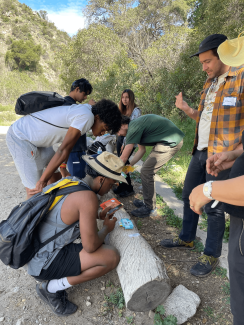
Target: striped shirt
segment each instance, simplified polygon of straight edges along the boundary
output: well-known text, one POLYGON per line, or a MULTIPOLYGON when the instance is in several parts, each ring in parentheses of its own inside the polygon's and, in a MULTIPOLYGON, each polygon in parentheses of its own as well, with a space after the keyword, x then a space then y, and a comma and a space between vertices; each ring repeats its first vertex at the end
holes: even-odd
MULTIPOLYGON (((223 84, 219 88, 216 95, 211 121, 208 145, 208 157, 209 157, 216 153, 235 150, 238 145, 242 142, 242 132, 244 129, 244 65, 236 68, 232 67, 227 75, 223 84)), ((198 109, 198 115, 196 121, 196 128, 193 152, 196 150, 198 142, 198 128, 201 115, 204 108, 205 99, 212 82, 212 79, 208 79, 205 84, 201 93, 200 103, 198 109)))

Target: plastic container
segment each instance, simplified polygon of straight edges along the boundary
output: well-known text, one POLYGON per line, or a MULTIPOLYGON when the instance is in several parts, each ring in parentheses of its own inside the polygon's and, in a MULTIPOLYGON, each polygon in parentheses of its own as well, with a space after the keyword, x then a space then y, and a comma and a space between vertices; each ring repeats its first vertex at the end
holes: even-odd
POLYGON ((97 154, 101 154, 102 152, 102 150, 100 146, 97 151, 97 154))

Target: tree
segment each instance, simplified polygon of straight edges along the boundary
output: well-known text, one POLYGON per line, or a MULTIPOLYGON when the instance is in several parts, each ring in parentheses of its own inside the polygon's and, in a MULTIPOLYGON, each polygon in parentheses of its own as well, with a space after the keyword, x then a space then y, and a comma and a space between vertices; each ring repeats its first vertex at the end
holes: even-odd
POLYGON ((125 49, 119 38, 115 33, 105 26, 92 24, 86 29, 82 29, 61 52, 59 57, 63 62, 62 66, 61 79, 67 91, 73 81, 82 77, 86 78, 90 80, 94 80, 97 78, 102 78, 102 76, 107 69, 115 60, 119 56, 124 54, 126 49, 125 49))
MULTIPOLYGON (((169 0, 151 0, 150 3, 146 0, 134 1, 136 0, 90 0, 85 10, 85 14, 88 18, 88 21, 104 25, 115 32, 121 39, 128 49, 128 56, 136 62, 139 70, 153 78, 153 73, 146 57, 145 50, 149 48, 152 44, 162 38, 166 34, 171 34, 172 37, 176 36, 171 32, 174 27, 182 27, 187 28, 187 14, 189 10, 189 7, 186 0, 177 0, 173 1, 169 0)), ((184 33, 180 33, 183 38, 184 33)), ((167 56, 171 56, 169 52, 167 56)))
POLYGON ((48 15, 47 11, 43 10, 39 10, 38 13, 40 17, 48 22, 49 21, 48 16, 48 15))
POLYGON ((42 53, 42 50, 41 45, 35 45, 33 41, 26 41, 20 40, 18 41, 13 41, 11 45, 10 46, 10 50, 6 52, 5 59, 5 64, 9 66, 12 69, 26 70, 33 71, 37 71, 39 65, 40 57, 42 53))

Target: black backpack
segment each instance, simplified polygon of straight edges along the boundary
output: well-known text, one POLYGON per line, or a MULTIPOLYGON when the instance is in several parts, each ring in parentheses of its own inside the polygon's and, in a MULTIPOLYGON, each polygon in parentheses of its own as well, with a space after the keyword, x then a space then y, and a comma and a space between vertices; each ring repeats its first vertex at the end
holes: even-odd
MULTIPOLYGON (((77 191, 92 190, 86 185, 75 185, 79 183, 71 180, 67 180, 65 186, 69 186, 61 189, 57 188, 57 184, 47 192, 45 194, 42 192, 35 195, 29 199, 18 205, 12 210, 7 220, 3 220, 0 224, 0 260, 5 264, 15 269, 17 269, 29 262, 40 249, 75 225, 75 223, 67 227, 49 239, 42 243, 40 241, 38 237, 38 233, 35 231, 37 226, 45 217, 56 201, 60 200, 59 196, 66 195, 77 191)), ((66 179, 62 180, 60 185, 61 187, 66 179)))
POLYGON ((55 92, 39 91, 34 91, 22 95, 18 98, 16 103, 15 110, 16 114, 21 115, 26 115, 57 106, 61 106, 65 103, 65 99, 62 96, 55 92))
POLYGON ((88 145, 87 151, 87 155, 92 155, 97 154, 97 152, 99 148, 99 147, 103 150, 101 151, 106 151, 106 147, 100 142, 98 141, 93 142, 89 147, 88 145))

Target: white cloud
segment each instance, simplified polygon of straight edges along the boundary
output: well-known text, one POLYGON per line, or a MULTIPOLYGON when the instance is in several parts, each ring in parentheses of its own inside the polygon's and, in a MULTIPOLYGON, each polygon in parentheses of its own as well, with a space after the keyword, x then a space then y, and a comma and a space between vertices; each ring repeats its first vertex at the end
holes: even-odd
POLYGON ((62 10, 58 12, 50 11, 51 10, 46 10, 48 13, 48 19, 54 23, 58 29, 66 31, 70 36, 71 36, 75 35, 78 31, 80 29, 84 28, 85 24, 85 19, 82 15, 80 10, 68 9, 68 8, 62 10))

